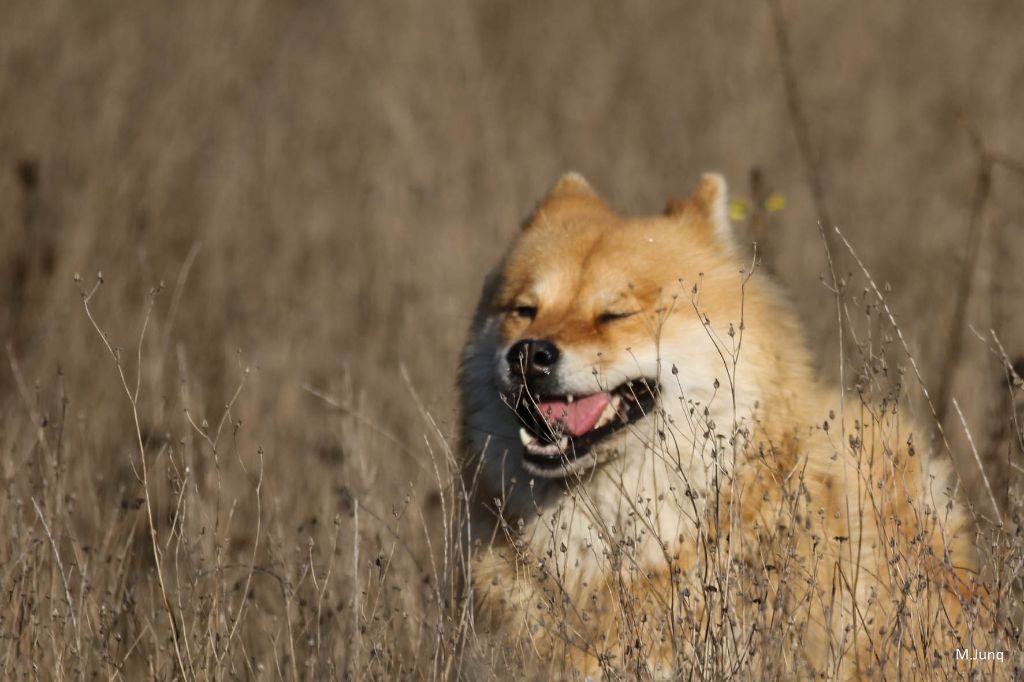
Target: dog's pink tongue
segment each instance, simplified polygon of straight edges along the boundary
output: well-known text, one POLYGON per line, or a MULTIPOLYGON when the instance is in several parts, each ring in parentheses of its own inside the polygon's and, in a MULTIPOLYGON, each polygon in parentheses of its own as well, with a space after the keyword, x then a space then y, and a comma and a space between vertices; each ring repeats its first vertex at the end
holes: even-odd
POLYGON ((610 393, 603 392, 576 399, 571 403, 559 400, 541 401, 539 405, 540 411, 549 421, 561 423, 568 432, 575 436, 580 436, 592 429, 611 400, 610 393))

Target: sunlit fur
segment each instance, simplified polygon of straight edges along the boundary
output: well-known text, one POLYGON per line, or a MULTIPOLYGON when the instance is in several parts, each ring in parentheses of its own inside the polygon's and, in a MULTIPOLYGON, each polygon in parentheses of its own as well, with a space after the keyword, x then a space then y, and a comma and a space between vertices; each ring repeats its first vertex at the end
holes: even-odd
POLYGON ((893 553, 916 551, 918 570, 930 580, 929 598, 905 599, 900 612, 925 646, 953 648, 963 634, 961 600, 970 598, 975 561, 966 513, 947 496, 949 474, 940 454, 928 457, 925 434, 891 407, 871 414, 857 399, 841 404, 840 391, 817 378, 798 319, 773 284, 740 258, 727 218, 724 180, 705 175, 692 195, 652 217, 626 218, 613 211, 579 175, 564 175, 531 216, 500 265, 487 281, 463 355, 460 378, 465 474, 476 500, 471 577, 479 626, 518 640, 540 659, 561 659, 560 675, 596 674, 610 666, 632 666, 646 675, 670 678, 681 657, 696 656, 684 628, 672 625, 684 588, 700 591, 700 573, 710 548, 746 565, 766 567, 769 593, 777 594, 780 553, 798 556, 805 595, 792 609, 809 623, 798 648, 808 669, 847 678, 896 667, 875 654, 897 614, 897 586, 906 578, 891 560, 893 553), (586 464, 553 481, 524 466, 516 417, 501 398, 510 385, 506 354, 511 343, 524 338, 552 340, 563 353, 556 376, 565 393, 588 394, 633 378, 656 378, 662 390, 655 413, 609 438, 586 464), (637 649, 633 624, 622 605, 642 611, 648 639, 637 649), (638 312, 629 318, 601 322, 602 312, 638 312), (536 306, 535 319, 514 313, 516 306, 536 306))

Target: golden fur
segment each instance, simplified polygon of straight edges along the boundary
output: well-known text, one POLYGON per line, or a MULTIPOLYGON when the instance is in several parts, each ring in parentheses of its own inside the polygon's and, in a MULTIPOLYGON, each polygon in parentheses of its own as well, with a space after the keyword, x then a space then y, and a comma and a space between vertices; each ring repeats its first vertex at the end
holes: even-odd
POLYGON ((476 494, 470 574, 479 626, 522 643, 545 676, 623 674, 667 678, 691 671, 769 670, 843 678, 918 673, 932 661, 970 643, 962 602, 976 597, 972 527, 963 508, 949 497, 947 467, 926 453, 925 433, 901 416, 894 403, 841 402, 840 391, 817 378, 798 320, 772 283, 740 260, 727 219, 724 180, 706 174, 692 196, 651 217, 629 218, 618 215, 575 173, 562 178, 530 217, 501 265, 488 279, 463 356, 460 380, 466 477, 476 494), (538 476, 524 461, 516 416, 501 397, 508 389, 506 352, 514 341, 525 338, 549 340, 563 351, 557 377, 568 393, 590 394, 629 379, 656 378, 661 391, 657 409, 596 447, 595 465, 557 477, 538 476), (708 660, 708 639, 715 640, 717 660, 708 660), (608 320, 604 312, 635 314, 608 320))

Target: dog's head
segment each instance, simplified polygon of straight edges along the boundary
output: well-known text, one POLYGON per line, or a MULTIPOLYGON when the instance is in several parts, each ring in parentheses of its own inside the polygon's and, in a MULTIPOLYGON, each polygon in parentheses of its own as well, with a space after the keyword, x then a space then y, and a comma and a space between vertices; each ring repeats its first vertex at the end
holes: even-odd
POLYGON ((614 212, 580 175, 570 173, 561 178, 527 221, 486 293, 466 356, 462 391, 492 391, 501 398, 499 413, 475 418, 473 411, 488 403, 480 395, 464 396, 467 427, 496 436, 516 432, 523 466, 533 476, 555 478, 579 474, 629 449, 631 441, 642 444, 657 436, 653 415, 671 402, 673 412, 683 403, 709 403, 730 378, 727 354, 736 346, 742 318, 742 265, 735 253, 727 215, 725 185, 720 175, 705 175, 689 199, 672 201, 662 215, 629 219, 614 212), (489 383, 467 374, 489 371, 489 383))

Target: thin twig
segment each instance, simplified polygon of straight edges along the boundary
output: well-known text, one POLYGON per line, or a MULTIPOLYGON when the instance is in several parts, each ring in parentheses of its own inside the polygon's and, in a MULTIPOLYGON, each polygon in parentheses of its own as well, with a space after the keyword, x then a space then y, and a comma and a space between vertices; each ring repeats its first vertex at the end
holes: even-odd
MULTIPOLYGON (((984 452, 988 453, 992 461, 1001 461, 996 450, 1009 438, 1006 463, 1012 469, 1024 474, 1024 467, 1011 459, 1015 444, 1017 449, 1024 454, 1024 429, 1021 428, 1014 403, 1014 393, 1024 382, 1017 367, 1024 367, 1024 360, 1020 359, 1015 363, 1010 359, 994 327, 988 330, 994 346, 989 344, 985 337, 973 326, 969 325, 971 331, 989 350, 998 360, 1003 370, 1003 380, 997 383, 998 393, 997 406, 993 413, 993 423, 984 452), (1003 412, 1009 412, 1008 417, 1003 412), (1007 431, 1013 431, 1011 436, 1007 431)), ((1009 478, 1006 482, 1008 491, 1011 482, 1009 478)))
POLYGON ((944 428, 947 424, 948 405, 957 368, 960 363, 963 347, 963 335, 967 310, 979 259, 980 247, 984 230, 986 209, 991 189, 992 161, 979 134, 971 127, 967 128, 977 156, 978 166, 969 220, 964 262, 961 269, 947 341, 947 345, 941 362, 939 384, 936 394, 936 419, 944 428))
POLYGON ((62 581, 70 616, 75 634, 76 642, 76 654, 82 655, 81 646, 80 632, 69 585, 66 573, 54 538, 43 514, 42 510, 34 497, 30 498, 39 519, 43 527, 52 549, 62 581))
POLYGON ((353 509, 353 558, 352 562, 353 570, 353 636, 355 652, 353 658, 353 674, 356 680, 361 678, 359 666, 361 636, 360 638, 359 616, 360 605, 359 594, 360 589, 359 581, 359 501, 355 499, 353 509))
MULTIPOLYGON (((139 456, 144 496, 152 552, 160 591, 165 610, 170 622, 172 638, 178 666, 183 678, 189 679, 189 669, 185 663, 181 650, 180 636, 176 617, 167 592, 162 562, 162 553, 160 549, 149 485, 148 472, 145 447, 138 410, 138 387, 133 394, 120 357, 120 351, 114 348, 93 315, 89 304, 92 298, 103 283, 102 273, 100 273, 94 286, 88 293, 80 289, 86 316, 114 361, 122 386, 131 407, 135 438, 139 456)), ((138 357, 141 364, 141 348, 155 300, 155 290, 150 298, 139 339, 138 357)), ((141 373, 141 366, 136 370, 141 373)))
POLYGON ((1002 526, 1003 522, 1001 514, 990 484, 988 478, 985 473, 981 460, 965 418, 957 400, 953 396, 952 403, 959 417, 968 441, 969 445, 979 469, 982 474, 982 479, 988 494, 999 525, 1002 526))
MULTIPOLYGON (((837 226, 834 230, 849 252, 861 270, 882 306, 890 323, 896 332, 902 347, 914 371, 916 378, 937 425, 937 429, 946 451, 953 461, 955 471, 956 464, 946 432, 939 420, 936 405, 929 392, 919 367, 906 339, 887 301, 868 270, 852 246, 837 226)), ((983 468, 980 472, 988 485, 986 473, 983 468)), ((957 488, 959 488, 961 478, 958 474, 957 488)), ((969 509, 975 514, 974 507, 970 505, 969 509)))
POLYGON ((160 346, 160 360, 162 361, 168 352, 171 334, 184 289, 186 283, 202 243, 196 240, 192 245, 181 267, 172 293, 170 306, 165 324, 163 336, 160 346))
POLYGON ((249 568, 244 586, 237 609, 237 613, 228 634, 224 650, 218 658, 218 663, 222 662, 229 652, 231 643, 234 639, 247 604, 249 591, 254 573, 256 569, 256 561, 260 544, 260 539, 262 531, 262 490, 264 471, 264 463, 263 448, 257 448, 260 464, 258 478, 255 488, 256 510, 256 528, 249 568))
POLYGON ((6 349, 10 368, 19 394, 27 409, 35 431, 37 442, 47 456, 51 455, 50 445, 46 438, 42 418, 35 406, 16 357, 12 343, 7 342, 6 349))

